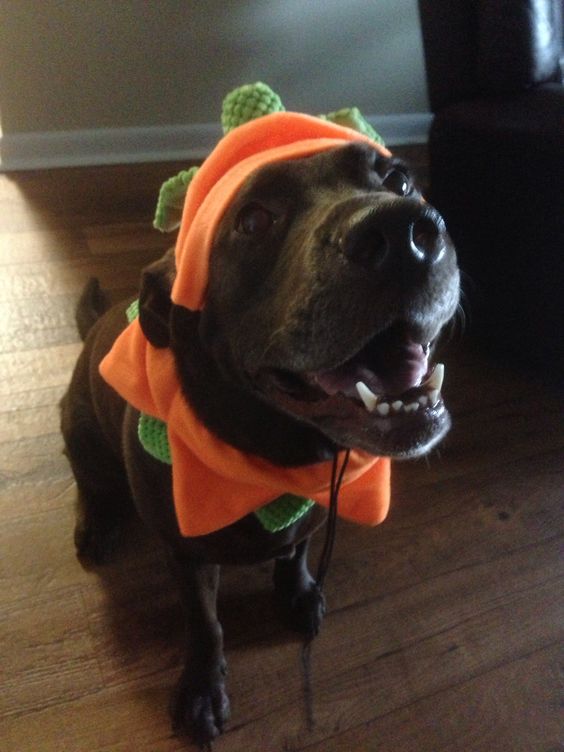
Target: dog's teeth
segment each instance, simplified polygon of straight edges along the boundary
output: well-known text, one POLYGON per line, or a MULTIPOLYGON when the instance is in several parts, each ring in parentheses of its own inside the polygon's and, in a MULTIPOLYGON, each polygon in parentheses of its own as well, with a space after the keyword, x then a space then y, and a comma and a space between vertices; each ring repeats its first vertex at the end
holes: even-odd
POLYGON ((437 363, 429 379, 425 385, 430 390, 435 390, 439 393, 443 384, 445 368, 443 363, 437 363))
POLYGON ((428 393, 429 405, 433 407, 439 402, 439 390, 434 389, 429 392, 428 393))
POLYGON ((387 402, 383 402, 379 404, 378 404, 376 408, 376 411, 383 417, 387 416, 389 414, 390 410, 390 406, 387 402))
POLYGON ((427 396, 425 395, 420 395, 422 396, 418 397, 418 402, 421 406, 426 407, 428 403, 429 400, 427 396))
POLYGON ((363 402, 366 408, 369 412, 373 412, 377 404, 378 400, 378 396, 373 393, 366 385, 364 382, 360 381, 356 383, 356 388, 359 396, 363 402))
POLYGON ((405 405, 405 412, 408 413, 414 412, 418 410, 419 408, 419 404, 418 402, 414 402, 407 405, 405 405))
POLYGON ((404 407, 404 403, 400 400, 395 400, 391 405, 391 407, 394 412, 398 412, 404 407))

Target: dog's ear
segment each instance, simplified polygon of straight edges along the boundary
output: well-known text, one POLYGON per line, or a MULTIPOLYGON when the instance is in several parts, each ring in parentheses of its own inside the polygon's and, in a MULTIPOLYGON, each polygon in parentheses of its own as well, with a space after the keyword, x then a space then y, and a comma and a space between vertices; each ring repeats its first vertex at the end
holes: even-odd
POLYGON ((176 273, 174 249, 170 249, 164 256, 143 270, 139 300, 139 320, 143 332, 151 344, 160 348, 167 347, 170 342, 170 334, 169 321, 172 303, 170 296, 176 273))

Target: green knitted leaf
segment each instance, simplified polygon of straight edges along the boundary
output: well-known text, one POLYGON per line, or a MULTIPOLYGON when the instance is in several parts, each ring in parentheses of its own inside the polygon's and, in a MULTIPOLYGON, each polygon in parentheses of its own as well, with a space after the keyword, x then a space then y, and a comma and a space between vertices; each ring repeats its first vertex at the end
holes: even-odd
MULTIPOLYGON (((144 448, 150 455, 159 460, 168 464, 172 464, 172 461, 166 423, 158 419, 140 412, 138 423, 138 436, 141 443, 144 448)), ((139 300, 137 299, 130 304, 126 310, 127 321, 131 323, 139 316, 139 300)))
POLYGON ((255 514, 264 529, 271 533, 275 533, 288 527, 303 517, 315 504, 313 500, 291 494, 284 494, 255 512, 255 514))
POLYGON ((128 307, 126 310, 126 314, 128 323, 132 323, 139 315, 139 300, 135 299, 128 307))
POLYGON ((373 128, 356 107, 346 108, 321 116, 322 118, 339 125, 350 128, 370 138, 383 146, 385 145, 382 138, 373 128))
POLYGON ((141 412, 138 423, 138 436, 141 443, 145 450, 153 457, 158 460, 167 464, 172 464, 172 460, 168 438, 166 423, 158 419, 145 414, 141 412))
POLYGON ((182 171, 177 175, 169 179, 163 183, 160 190, 153 224, 155 228, 163 232, 171 232, 180 226, 185 198, 190 182, 198 171, 198 167, 191 167, 190 169, 182 171))
POLYGON ((221 119, 224 133, 227 133, 240 125, 262 116, 276 112, 285 111, 279 96, 268 86, 260 81, 256 83, 244 85, 235 89, 226 96, 223 102, 221 119))

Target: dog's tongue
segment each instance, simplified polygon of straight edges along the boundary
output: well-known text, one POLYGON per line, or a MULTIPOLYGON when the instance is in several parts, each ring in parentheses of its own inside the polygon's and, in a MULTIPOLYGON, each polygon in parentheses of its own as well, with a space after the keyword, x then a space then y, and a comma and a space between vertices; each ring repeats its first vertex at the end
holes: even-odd
POLYGON ((334 370, 316 373, 314 377, 317 384, 329 395, 341 392, 347 396, 352 397, 356 395, 356 382, 363 381, 374 394, 392 396, 401 394, 412 388, 420 385, 428 369, 428 360, 423 346, 407 337, 396 337, 382 338, 374 346, 370 345, 353 358, 334 370))

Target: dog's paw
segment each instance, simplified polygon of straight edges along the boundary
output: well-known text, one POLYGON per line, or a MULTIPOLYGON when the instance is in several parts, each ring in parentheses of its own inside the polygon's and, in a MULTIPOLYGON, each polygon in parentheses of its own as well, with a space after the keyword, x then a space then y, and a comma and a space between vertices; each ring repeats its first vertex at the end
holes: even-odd
POLYGON ((326 613, 326 603, 324 594, 313 580, 307 587, 290 592, 282 590, 277 590, 277 598, 284 623, 293 630, 298 632, 308 639, 313 639, 319 632, 324 617, 326 613))
POLYGON ((224 682, 219 680, 210 683, 206 686, 195 686, 191 683, 189 678, 182 677, 178 684, 172 700, 171 712, 173 727, 175 734, 188 736, 191 740, 204 749, 210 749, 213 741, 222 733, 230 715, 230 705, 224 682))

